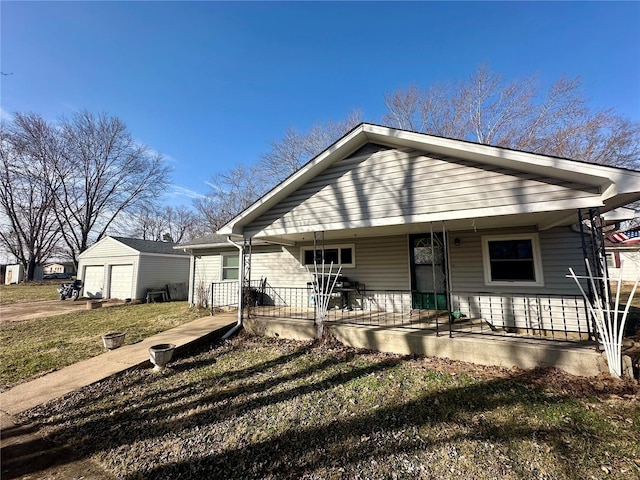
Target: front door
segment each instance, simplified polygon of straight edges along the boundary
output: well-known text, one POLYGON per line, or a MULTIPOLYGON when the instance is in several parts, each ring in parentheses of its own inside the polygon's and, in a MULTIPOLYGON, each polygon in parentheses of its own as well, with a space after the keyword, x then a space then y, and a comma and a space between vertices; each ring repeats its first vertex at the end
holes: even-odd
POLYGON ((419 309, 442 310, 447 309, 446 274, 446 264, 444 242, 442 232, 441 233, 410 235, 410 249, 412 300, 412 308, 419 309))

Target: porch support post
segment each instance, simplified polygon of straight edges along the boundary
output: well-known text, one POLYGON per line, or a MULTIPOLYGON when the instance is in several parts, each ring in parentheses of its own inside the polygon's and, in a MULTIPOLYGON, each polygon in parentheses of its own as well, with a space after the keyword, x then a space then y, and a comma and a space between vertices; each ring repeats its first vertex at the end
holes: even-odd
POLYGON ((249 302, 251 294, 251 270, 252 248, 252 241, 251 237, 244 237, 242 265, 240 272, 242 276, 241 280, 243 297, 242 306, 242 310, 247 309, 247 318, 249 318, 251 312, 249 311, 252 307, 251 302, 249 302))
POLYGON ((449 337, 452 338, 452 315, 452 298, 453 300, 451 289, 451 274, 449 253, 448 244, 448 234, 446 230, 445 221, 441 221, 442 225, 443 245, 444 252, 445 270, 445 283, 447 303, 448 317, 448 323, 449 337))
POLYGON ((436 284, 437 286, 436 273, 436 262, 437 258, 436 253, 436 247, 433 229, 433 224, 434 223, 430 222, 430 241, 431 245, 432 273, 432 292, 433 296, 434 308, 436 316, 436 336, 439 336, 439 321, 438 314, 437 291, 436 284))

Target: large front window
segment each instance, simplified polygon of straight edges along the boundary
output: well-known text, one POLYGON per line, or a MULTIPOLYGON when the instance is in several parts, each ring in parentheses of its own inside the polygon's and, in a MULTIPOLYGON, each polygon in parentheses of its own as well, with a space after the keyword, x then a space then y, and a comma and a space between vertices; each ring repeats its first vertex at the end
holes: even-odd
POLYGON ((485 285, 528 285, 543 286, 543 281, 542 269, 537 234, 524 234, 523 235, 487 236, 482 236, 485 285))
MULTIPOLYGON (((324 259, 325 265, 330 265, 332 262, 334 266, 351 267, 355 267, 355 254, 353 245, 329 245, 324 247, 324 259)), ((322 265, 322 259, 323 249, 315 249, 312 247, 303 247, 301 253, 303 265, 311 266, 314 265, 314 260, 318 265, 322 265)))

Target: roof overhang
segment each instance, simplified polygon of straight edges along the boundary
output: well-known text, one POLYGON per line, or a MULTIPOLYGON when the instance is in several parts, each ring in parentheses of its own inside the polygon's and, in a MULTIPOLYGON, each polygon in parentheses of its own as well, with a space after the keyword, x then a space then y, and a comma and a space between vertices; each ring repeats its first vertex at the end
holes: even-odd
MULTIPOLYGON (((230 235, 226 237, 234 243, 228 241, 220 242, 196 243, 188 243, 172 247, 177 250, 181 250, 188 253, 192 253, 195 251, 234 248, 234 244, 243 243, 243 237, 238 235, 230 235)), ((284 239, 252 239, 252 246, 263 246, 275 244, 293 245, 293 242, 289 242, 283 238, 284 239)))
MULTIPOLYGON (((601 192, 600 198, 587 205, 574 204, 569 208, 561 208, 565 213, 539 212, 545 214, 546 220, 539 224, 543 229, 571 221, 572 210, 590 207, 599 208, 604 212, 623 206, 640 198, 640 172, 549 156, 440 137, 365 123, 359 125, 337 141, 222 227, 217 233, 242 235, 246 226, 340 159, 345 158, 369 142, 396 148, 413 149, 439 155, 478 162, 483 164, 511 168, 518 171, 543 175, 595 187, 601 192)), ((281 232, 281 237, 290 241, 299 236, 289 232, 281 232)), ((441 221, 437 218, 429 219, 415 219, 416 224, 426 221, 441 221)), ((362 228, 381 227, 385 225, 361 225, 362 228)), ((464 220, 474 219, 477 212, 467 216, 464 220)))

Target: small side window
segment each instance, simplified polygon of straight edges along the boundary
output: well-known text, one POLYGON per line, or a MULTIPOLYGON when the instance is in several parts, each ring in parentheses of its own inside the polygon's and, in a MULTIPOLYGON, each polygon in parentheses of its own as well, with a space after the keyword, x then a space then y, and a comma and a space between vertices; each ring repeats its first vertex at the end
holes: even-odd
POLYGON ((232 255, 222 255, 222 274, 221 276, 222 280, 239 280, 239 257, 232 255))

